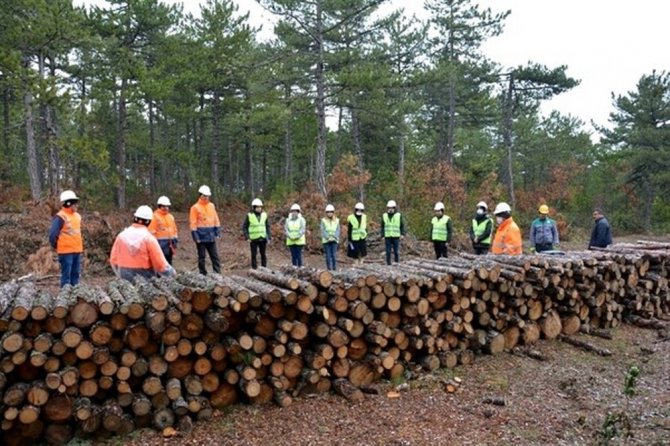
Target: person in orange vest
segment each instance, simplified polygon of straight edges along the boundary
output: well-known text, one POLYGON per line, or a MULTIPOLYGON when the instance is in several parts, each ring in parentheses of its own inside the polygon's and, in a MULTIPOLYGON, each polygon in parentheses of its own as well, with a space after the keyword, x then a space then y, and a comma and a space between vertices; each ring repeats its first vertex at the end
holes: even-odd
POLYGON ((156 238, 149 232, 148 227, 153 217, 153 210, 148 206, 144 205, 137 208, 133 220, 133 224, 118 234, 113 244, 110 256, 110 263, 117 277, 131 281, 137 276, 148 278, 159 276, 175 276, 175 270, 167 261, 156 238))
POLYGON ((178 242, 178 232, 174 218, 170 211, 171 202, 167 196, 160 196, 157 201, 157 208, 153 215, 153 219, 148 227, 150 233, 156 237, 168 263, 172 266, 173 255, 176 249, 178 242))
POLYGON ((494 213, 498 227, 496 231, 491 249, 491 254, 519 255, 522 254, 522 241, 520 229, 511 217, 511 209, 508 203, 502 202, 495 207, 494 213))
POLYGON ((74 192, 70 190, 66 190, 60 194, 61 210, 54 216, 49 233, 49 240, 52 247, 56 249, 61 269, 61 275, 60 286, 71 285, 73 286, 79 283, 81 263, 81 257, 83 250, 83 241, 81 233, 81 216, 77 211, 79 199, 74 192))
POLYGON ((199 272, 204 275, 207 275, 206 264, 206 254, 209 253, 214 272, 219 273, 221 272, 219 259, 216 242, 220 235, 220 221, 214 204, 210 202, 211 190, 207 185, 203 185, 198 190, 200 196, 198 200, 190 209, 190 228, 193 239, 197 247, 199 272))

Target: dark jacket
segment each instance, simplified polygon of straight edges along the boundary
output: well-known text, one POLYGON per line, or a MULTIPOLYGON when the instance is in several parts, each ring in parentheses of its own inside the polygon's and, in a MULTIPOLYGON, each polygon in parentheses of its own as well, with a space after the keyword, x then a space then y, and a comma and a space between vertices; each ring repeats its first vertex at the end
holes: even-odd
POLYGON ((612 244, 611 228, 606 218, 602 217, 596 220, 591 234, 591 240, 590 238, 589 248, 593 247, 597 247, 604 248, 612 244))

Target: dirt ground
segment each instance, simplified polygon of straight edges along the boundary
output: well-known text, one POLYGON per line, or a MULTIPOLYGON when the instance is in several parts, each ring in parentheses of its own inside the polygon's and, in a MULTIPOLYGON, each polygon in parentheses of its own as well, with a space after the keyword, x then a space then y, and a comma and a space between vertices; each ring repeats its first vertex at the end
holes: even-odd
MULTIPOLYGON (((193 433, 168 439, 151 430, 139 430, 126 437, 107 440, 104 444, 115 445, 500 445, 575 445, 608 444, 670 445, 670 341, 659 339, 657 332, 624 325, 614 331, 614 340, 582 337, 613 352, 612 357, 599 357, 558 341, 541 341, 534 347, 548 357, 548 361, 540 361, 518 354, 477 357, 475 364, 427 374, 416 373, 401 381, 379 383, 379 395, 367 395, 364 402, 353 404, 333 394, 296 398, 290 407, 237 405, 223 412, 217 410, 211 422, 197 423, 193 433), (627 399, 623 393, 625 373, 634 364, 641 370, 635 396, 627 399), (626 439, 624 422, 609 422, 610 443, 603 441, 608 414, 629 421, 631 438, 626 439), (458 376, 463 382, 455 393, 445 393, 444 382, 458 376), (386 395, 398 385, 405 388, 396 399, 386 395), (505 405, 486 404, 486 398, 503 398, 505 405)), ((0 281, 32 273, 44 288, 57 291, 59 278, 56 257, 46 242, 51 210, 43 205, 23 214, 0 214, 0 249, 4 254, 0 263, 0 281)), ((115 234, 129 223, 129 218, 117 215, 84 214, 90 225, 85 233, 87 250, 82 282, 103 284, 113 275, 105 259, 115 234)), ((222 212, 223 234, 218 246, 225 271, 244 272, 249 264, 248 244, 242 239, 240 227, 246 210, 239 208, 230 213, 222 212)), ((196 248, 190 237, 187 213, 175 213, 181 242, 174 261, 177 270, 197 270, 196 248)), ((276 237, 268 249, 269 266, 289 263, 290 256, 280 237, 276 237)), ((321 252, 307 250, 305 264, 322 268, 325 263, 321 252)), ((428 256, 433 254, 429 244, 412 241, 411 251, 428 256)), ((381 247, 372 247, 369 261, 382 263, 381 247)), ((338 254, 341 266, 347 265, 343 251, 338 254)), ((73 440, 72 445, 91 444, 82 440, 73 440)), ((272 232, 281 232, 280 225, 276 224, 272 232)), ((576 248, 584 243, 575 240, 572 245, 576 248)))

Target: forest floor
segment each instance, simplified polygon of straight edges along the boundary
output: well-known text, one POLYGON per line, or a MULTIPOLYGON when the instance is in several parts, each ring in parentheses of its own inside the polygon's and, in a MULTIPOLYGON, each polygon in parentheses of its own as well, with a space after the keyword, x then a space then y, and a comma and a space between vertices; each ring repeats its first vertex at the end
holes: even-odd
MULTIPOLYGON (((602 357, 582 351, 559 341, 540 341, 535 347, 549 359, 542 362, 525 356, 506 353, 495 356, 479 356, 472 365, 411 376, 405 382, 381 383, 379 395, 367 395, 365 401, 353 404, 333 394, 297 398, 290 407, 236 405, 225 411, 216 411, 211 422, 197 423, 192 433, 167 439, 152 430, 139 430, 125 437, 106 440, 105 444, 118 445, 505 445, 566 445, 615 444, 670 445, 670 340, 659 338, 657 332, 624 325, 616 329, 612 340, 589 337, 589 341, 612 351, 612 357, 602 357), (627 399, 623 391, 625 374, 631 365, 637 365, 641 371, 636 395, 627 399), (456 393, 445 393, 444 382, 457 376, 463 381, 456 393), (503 399, 504 405, 486 404, 486 398, 503 399), (397 395, 387 393, 399 385, 404 389, 397 395), (610 433, 613 439, 607 443, 605 433, 610 433)), ((58 289, 59 277, 56 256, 48 246, 47 235, 53 209, 45 205, 30 208, 22 214, 0 214, 0 281, 32 274, 40 285, 54 292, 58 289)), ((86 250, 82 282, 102 285, 113 276, 106 259, 115 234, 129 223, 130 217, 84 213, 86 250)), ((239 207, 219 210, 225 227, 218 245, 225 272, 243 273, 249 266, 248 243, 243 240, 240 227, 246 210, 239 207)), ((197 270, 196 250, 189 233, 186 213, 175 213, 181 241, 174 263, 177 270, 197 270)), ((269 266, 290 263, 290 256, 280 237, 276 237, 268 249, 269 266)), ((305 265, 324 267, 323 255, 316 249, 306 251, 305 265)), ((411 253, 433 256, 430 244, 407 240, 411 253)), ((378 246, 372 248, 368 261, 382 263, 382 248, 378 246)), ((561 245, 565 249, 584 247, 583 240, 561 245)), ((337 255, 341 266, 346 266, 347 260, 342 251, 337 255)), ((74 440, 71 445, 91 444, 86 441, 74 440)), ((275 225, 272 233, 281 234, 280 225, 275 225)), ((641 236, 630 236, 625 239, 636 240, 641 236)))

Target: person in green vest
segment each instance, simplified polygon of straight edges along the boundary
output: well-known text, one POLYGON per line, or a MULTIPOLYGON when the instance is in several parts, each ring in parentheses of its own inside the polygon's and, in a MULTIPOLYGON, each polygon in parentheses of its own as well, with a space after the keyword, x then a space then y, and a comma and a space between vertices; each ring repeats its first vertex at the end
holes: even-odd
POLYGON ((320 226, 323 246, 326 259, 326 265, 328 270, 336 270, 336 257, 340 236, 340 223, 338 218, 334 216, 335 209, 332 204, 328 204, 325 209, 326 217, 322 218, 320 226))
POLYGON ((271 232, 267 214, 263 210, 263 204, 261 200, 257 198, 252 201, 252 212, 248 213, 243 224, 242 228, 245 239, 250 242, 251 258, 251 265, 252 269, 257 269, 257 253, 260 252, 261 260, 261 266, 266 267, 267 263, 266 249, 267 243, 271 241, 271 232))
POLYGON ((289 216, 285 222, 286 245, 290 248, 292 266, 303 267, 302 255, 302 251, 306 243, 305 230, 306 232, 306 223, 304 218, 301 214, 301 207, 296 203, 291 206, 289 216))
POLYGON ((364 212, 365 208, 363 203, 359 202, 354 206, 354 213, 348 216, 347 221, 348 233, 348 243, 347 256, 354 259, 356 264, 361 264, 364 258, 367 254, 366 237, 367 239, 367 217, 364 212))
POLYGON ((477 205, 475 215, 471 222, 470 237, 476 255, 484 255, 488 253, 490 249, 492 239, 493 227, 493 222, 488 213, 488 209, 487 205, 484 201, 480 201, 477 205))
POLYGON ((549 208, 546 204, 542 204, 538 209, 539 217, 532 222, 529 237, 531 248, 537 252, 552 251, 559 243, 559 235, 556 222, 548 216, 549 212, 549 208))
POLYGON ((432 218, 431 225, 431 237, 434 247, 436 258, 447 257, 447 244, 452 240, 452 222, 449 216, 444 214, 445 207, 442 202, 437 202, 434 207, 435 216, 432 218))
POLYGON ((393 259, 397 264, 399 261, 399 248, 400 240, 404 237, 405 231, 404 222, 401 213, 397 212, 397 203, 393 200, 389 200, 387 203, 387 212, 382 215, 381 224, 381 232, 385 239, 386 263, 387 265, 391 265, 391 253, 393 253, 393 259))

